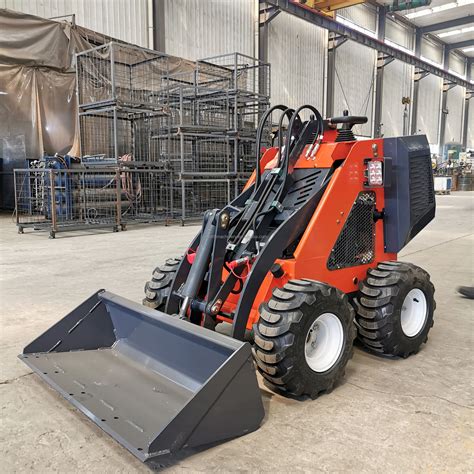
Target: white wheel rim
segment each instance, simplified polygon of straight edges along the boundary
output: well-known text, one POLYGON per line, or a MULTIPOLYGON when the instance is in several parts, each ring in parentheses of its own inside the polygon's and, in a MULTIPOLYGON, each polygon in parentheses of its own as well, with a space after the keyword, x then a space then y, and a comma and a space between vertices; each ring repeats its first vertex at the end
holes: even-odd
POLYGON ((309 329, 306 337, 305 348, 305 357, 308 365, 314 372, 325 372, 334 366, 341 354, 343 348, 344 334, 342 325, 338 317, 332 313, 324 313, 317 317, 309 329))
POLYGON ((408 292, 403 302, 401 313, 401 326, 404 334, 409 337, 413 337, 419 334, 423 328, 426 322, 428 314, 426 297, 422 290, 415 288, 408 292))

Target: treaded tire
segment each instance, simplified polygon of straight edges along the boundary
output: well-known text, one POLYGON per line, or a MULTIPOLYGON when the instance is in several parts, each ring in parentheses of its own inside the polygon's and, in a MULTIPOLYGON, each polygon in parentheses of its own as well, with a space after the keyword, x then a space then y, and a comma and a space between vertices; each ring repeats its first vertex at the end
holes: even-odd
POLYGON ((147 281, 144 289, 145 293, 145 297, 142 302, 144 305, 157 310, 164 311, 172 283, 182 258, 171 258, 166 260, 165 264, 157 267, 153 271, 151 280, 147 281))
POLYGON ((314 399, 322 392, 330 392, 338 381, 343 377, 346 365, 353 354, 353 342, 357 332, 354 325, 354 311, 346 295, 337 289, 323 283, 305 279, 291 280, 281 288, 274 289, 272 298, 260 306, 260 319, 254 326, 254 342, 253 353, 259 371, 270 388, 285 395, 296 397, 307 395, 314 399), (342 349, 338 358, 326 372, 317 372, 311 369, 306 360, 305 353, 305 344, 308 332, 315 320, 324 313, 333 313, 340 321, 343 331, 342 349))
POLYGON ((358 295, 354 300, 356 308, 356 323, 359 341, 369 350, 383 355, 407 357, 418 352, 421 345, 427 341, 429 331, 433 325, 433 315, 436 305, 434 298, 434 287, 427 272, 414 264, 394 261, 380 262, 375 269, 369 269, 366 279, 360 283, 358 295), (426 318, 422 327, 414 336, 410 337, 406 335, 402 328, 401 317, 402 308, 405 298, 410 291, 415 288, 420 289, 424 294, 427 306, 426 318))

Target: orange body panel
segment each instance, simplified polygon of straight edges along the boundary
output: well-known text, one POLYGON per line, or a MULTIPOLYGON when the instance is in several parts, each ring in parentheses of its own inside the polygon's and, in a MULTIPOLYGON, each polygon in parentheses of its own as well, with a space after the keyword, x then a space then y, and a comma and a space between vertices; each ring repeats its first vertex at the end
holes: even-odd
MULTIPOLYGON (((247 325, 248 330, 258 319, 258 308, 261 303, 270 299, 273 288, 282 286, 290 279, 308 278, 324 282, 337 288, 346 293, 350 293, 358 290, 358 282, 366 277, 367 270, 383 260, 395 260, 397 255, 384 252, 383 220, 377 220, 375 227, 375 258, 370 264, 334 270, 328 270, 327 265, 328 258, 345 223, 358 194, 366 190, 375 192, 376 200, 376 209, 380 210, 384 209, 384 187, 365 187, 365 159, 377 160, 372 147, 377 144, 378 156, 383 156, 383 140, 376 139, 353 142, 331 143, 322 143, 314 159, 306 157, 306 148, 296 163, 295 168, 329 168, 336 160, 345 160, 334 172, 330 182, 309 223, 294 253, 294 258, 276 261, 284 269, 284 275, 278 279, 268 272, 256 296, 247 325)), ((262 168, 274 166, 277 149, 271 147, 262 158, 262 168)), ((228 314, 234 311, 240 296, 231 294, 221 309, 228 314)))

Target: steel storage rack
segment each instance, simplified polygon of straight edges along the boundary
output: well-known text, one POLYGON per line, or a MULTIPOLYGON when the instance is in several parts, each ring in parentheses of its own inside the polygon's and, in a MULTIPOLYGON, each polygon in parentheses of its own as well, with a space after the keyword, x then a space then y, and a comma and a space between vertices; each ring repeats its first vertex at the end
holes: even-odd
POLYGON ((58 169, 42 169, 16 170, 17 223, 20 231, 27 227, 50 230, 51 237, 61 230, 107 226, 117 230, 134 223, 184 221, 200 218, 207 208, 223 205, 238 194, 253 170, 255 163, 255 133, 259 120, 269 106, 270 66, 253 58, 237 53, 192 61, 121 43, 113 42, 78 54, 76 65, 80 157, 82 164, 58 169))

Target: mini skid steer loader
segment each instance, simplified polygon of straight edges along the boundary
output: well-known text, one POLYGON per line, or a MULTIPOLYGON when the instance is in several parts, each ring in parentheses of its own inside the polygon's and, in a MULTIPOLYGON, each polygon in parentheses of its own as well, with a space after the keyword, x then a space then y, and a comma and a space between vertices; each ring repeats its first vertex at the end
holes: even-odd
POLYGON ((266 112, 258 127, 256 169, 241 194, 224 208, 206 211, 201 229, 182 258, 170 259, 156 269, 145 287, 144 305, 136 304, 101 289, 24 349, 19 357, 45 381, 142 461, 156 456, 245 434, 258 428, 265 415, 254 369, 255 365, 270 388, 288 396, 313 398, 330 391, 343 375, 352 353, 355 336, 371 352, 404 358, 418 351, 433 324, 434 290, 427 272, 413 264, 397 262, 397 253, 435 217, 435 203, 429 146, 425 136, 356 140, 351 128, 368 120, 363 117, 345 115, 324 120, 314 107, 307 105, 294 110, 279 105, 266 112), (273 145, 260 154, 262 138, 268 118, 279 113, 273 145), (231 323, 231 337, 215 330, 217 323, 231 323), (311 115, 308 120, 301 120, 303 111, 311 115), (250 332, 251 342, 244 342, 250 332))

